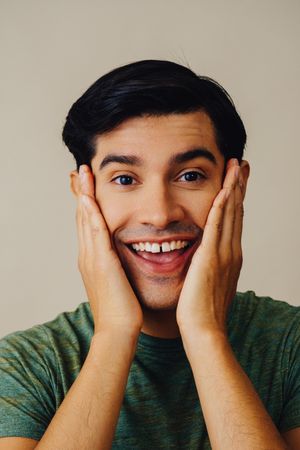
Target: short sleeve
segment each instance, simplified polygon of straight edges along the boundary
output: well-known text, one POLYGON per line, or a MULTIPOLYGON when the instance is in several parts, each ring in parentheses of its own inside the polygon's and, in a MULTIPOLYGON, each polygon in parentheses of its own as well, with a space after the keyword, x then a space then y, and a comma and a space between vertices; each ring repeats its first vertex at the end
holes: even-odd
POLYGON ((56 410, 55 393, 55 372, 53 354, 45 331, 42 326, 36 326, 28 330, 13 333, 0 340, 0 437, 25 437, 40 440, 47 428, 56 410))
POLYGON ((283 372, 284 376, 283 393, 284 391, 284 403, 279 426, 280 431, 284 432, 297 427, 300 427, 300 312, 297 313, 287 337, 287 343, 283 358, 284 362, 283 372))

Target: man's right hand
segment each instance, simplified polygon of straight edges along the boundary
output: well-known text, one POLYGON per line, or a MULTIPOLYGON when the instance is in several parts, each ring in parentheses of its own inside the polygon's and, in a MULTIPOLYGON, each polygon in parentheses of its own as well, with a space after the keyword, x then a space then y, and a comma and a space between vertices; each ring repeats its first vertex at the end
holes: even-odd
POLYGON ((84 282, 94 320, 94 333, 89 350, 79 373, 53 417, 40 441, 12 437, 0 439, 0 449, 34 449, 42 450, 65 449, 111 449, 124 396, 131 365, 134 358, 139 333, 142 327, 143 319, 142 310, 123 269, 110 237, 109 231, 94 195, 93 175, 88 166, 84 165, 85 173, 73 189, 79 199, 76 217, 78 229, 79 249, 78 265, 84 282))
POLYGON ((112 244, 108 228, 95 198, 94 177, 88 165, 81 165, 79 173, 80 187, 76 216, 79 247, 78 266, 85 286, 94 320, 94 334, 103 331, 117 331, 138 334, 143 324, 143 315, 142 310, 124 271, 119 258, 112 244))

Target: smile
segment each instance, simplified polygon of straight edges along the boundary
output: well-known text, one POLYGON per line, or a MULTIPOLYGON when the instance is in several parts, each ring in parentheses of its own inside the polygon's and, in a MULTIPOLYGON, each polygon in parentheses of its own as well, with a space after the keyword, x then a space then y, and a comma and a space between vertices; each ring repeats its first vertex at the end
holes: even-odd
POLYGON ((169 240, 171 241, 156 242, 150 241, 130 243, 126 245, 128 258, 130 263, 136 266, 137 270, 147 273, 160 274, 173 274, 177 272, 181 272, 187 265, 197 247, 195 240, 169 240))
POLYGON ((187 247, 190 243, 188 241, 184 241, 178 240, 176 241, 174 240, 170 242, 164 242, 160 243, 156 242, 152 243, 148 242, 143 242, 135 243, 131 244, 131 247, 137 252, 144 252, 142 251, 153 253, 158 253, 162 252, 164 253, 169 252, 187 247))

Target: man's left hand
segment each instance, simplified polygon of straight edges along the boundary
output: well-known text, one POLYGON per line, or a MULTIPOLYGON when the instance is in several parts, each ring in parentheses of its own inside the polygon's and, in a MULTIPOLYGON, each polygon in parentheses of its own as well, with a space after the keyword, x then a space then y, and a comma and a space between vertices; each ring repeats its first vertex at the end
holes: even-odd
POLYGON ((226 335, 226 319, 229 306, 235 295, 239 276, 242 265, 242 248, 241 244, 243 213, 243 197, 241 185, 242 181, 239 164, 235 158, 228 161, 223 187, 215 198, 208 215, 203 234, 201 243, 194 254, 182 289, 177 308, 176 317, 181 333, 202 332, 220 332, 226 335))

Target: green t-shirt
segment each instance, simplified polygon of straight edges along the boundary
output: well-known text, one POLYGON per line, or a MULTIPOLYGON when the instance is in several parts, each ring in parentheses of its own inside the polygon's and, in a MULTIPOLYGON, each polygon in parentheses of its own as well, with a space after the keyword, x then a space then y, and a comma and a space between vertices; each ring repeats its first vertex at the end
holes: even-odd
MULTIPOLYGON (((40 440, 52 418, 78 374, 87 355, 93 333, 93 320, 88 302, 80 304, 75 311, 62 313, 52 321, 10 334, 0 340, 0 436, 19 436, 40 440)), ((171 339, 157 338, 141 333, 129 375, 124 399, 119 418, 112 448, 122 450, 131 449, 211 449, 191 368, 185 354, 181 338, 171 339)), ((300 308, 266 297, 258 297, 251 291, 237 294, 229 309, 227 323, 229 340, 238 361, 251 380, 274 423, 281 432, 300 426, 300 308)))

